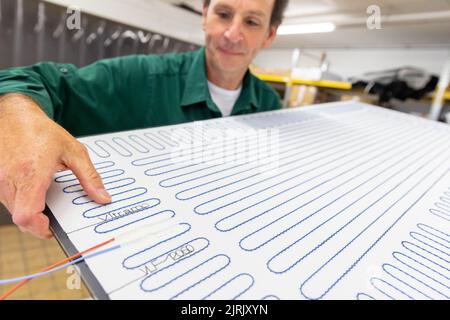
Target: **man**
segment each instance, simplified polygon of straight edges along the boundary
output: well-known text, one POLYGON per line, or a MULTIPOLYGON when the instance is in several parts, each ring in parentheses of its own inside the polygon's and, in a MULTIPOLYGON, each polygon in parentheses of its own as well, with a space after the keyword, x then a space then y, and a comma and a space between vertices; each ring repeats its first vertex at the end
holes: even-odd
POLYGON ((77 70, 73 65, 42 63, 33 66, 0 71, 0 200, 12 214, 13 221, 23 231, 29 232, 41 238, 51 238, 48 219, 42 212, 45 207, 45 196, 53 175, 58 170, 69 169, 74 172, 88 196, 98 203, 105 204, 111 200, 83 145, 72 136, 93 134, 171 124, 217 117, 280 109, 279 98, 273 90, 248 72, 248 67, 260 49, 269 47, 274 39, 288 0, 205 0, 203 10, 203 28, 205 32, 205 48, 195 52, 181 54, 133 56, 101 61, 77 70))

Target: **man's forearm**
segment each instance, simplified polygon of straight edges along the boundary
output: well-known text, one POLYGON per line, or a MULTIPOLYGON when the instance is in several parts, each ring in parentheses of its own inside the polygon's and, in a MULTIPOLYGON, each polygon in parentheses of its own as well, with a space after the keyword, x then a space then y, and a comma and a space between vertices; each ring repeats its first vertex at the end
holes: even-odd
POLYGON ((60 89, 62 76, 57 70, 58 65, 53 63, 39 63, 34 65, 23 67, 19 67, 0 70, 0 94, 10 95, 8 94, 17 94, 28 97, 43 110, 50 118, 54 118, 55 101, 60 101, 61 91, 60 89))
POLYGON ((28 96, 24 94, 18 93, 8 93, 0 95, 0 117, 16 112, 16 113, 24 111, 25 112, 29 111, 30 112, 39 112, 46 116, 46 114, 41 108, 33 99, 28 96))

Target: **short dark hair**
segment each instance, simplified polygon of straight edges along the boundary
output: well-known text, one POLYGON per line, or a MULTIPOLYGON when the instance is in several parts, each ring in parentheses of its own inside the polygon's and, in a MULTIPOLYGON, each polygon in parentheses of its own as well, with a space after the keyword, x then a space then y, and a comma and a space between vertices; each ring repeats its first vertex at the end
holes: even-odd
MULTIPOLYGON (((274 6, 271 17, 271 21, 270 22, 271 26, 277 26, 281 24, 283 20, 283 16, 288 4, 289 0, 275 0, 274 6)), ((204 0, 204 6, 209 8, 210 0, 204 0)))

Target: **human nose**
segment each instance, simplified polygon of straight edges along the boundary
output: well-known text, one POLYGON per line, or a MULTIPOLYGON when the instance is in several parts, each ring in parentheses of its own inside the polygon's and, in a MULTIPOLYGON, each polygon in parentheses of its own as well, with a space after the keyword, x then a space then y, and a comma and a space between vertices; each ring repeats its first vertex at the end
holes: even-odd
POLYGON ((232 43, 238 43, 243 40, 242 32, 242 28, 241 24, 237 21, 233 21, 233 22, 228 28, 225 33, 225 38, 231 42, 232 43))

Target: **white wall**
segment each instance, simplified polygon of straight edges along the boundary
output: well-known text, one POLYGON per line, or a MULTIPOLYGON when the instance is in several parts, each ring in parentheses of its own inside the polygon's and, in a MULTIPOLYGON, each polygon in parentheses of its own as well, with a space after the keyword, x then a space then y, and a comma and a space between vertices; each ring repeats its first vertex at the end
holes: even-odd
MULTIPOLYGON (((330 62, 330 72, 337 74, 345 78, 357 76, 369 71, 375 71, 406 66, 411 66, 421 68, 429 72, 440 75, 445 62, 450 56, 450 51, 443 49, 412 49, 350 49, 306 50, 307 52, 318 56, 323 52, 327 52, 327 57, 330 62)), ((278 49, 266 49, 260 53, 254 61, 255 64, 264 68, 276 69, 277 68, 290 68, 292 50, 278 49)), ((305 56, 300 65, 313 65, 314 60, 305 56)))

